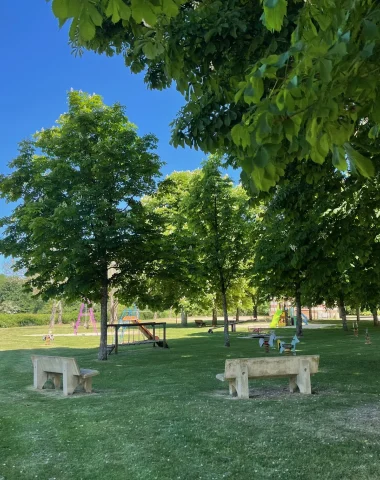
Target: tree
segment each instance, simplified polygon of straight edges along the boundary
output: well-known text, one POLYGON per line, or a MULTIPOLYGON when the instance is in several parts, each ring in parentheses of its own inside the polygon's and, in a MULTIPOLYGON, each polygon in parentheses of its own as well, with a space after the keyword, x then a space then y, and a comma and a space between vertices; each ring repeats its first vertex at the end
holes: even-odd
POLYGON ((187 102, 174 123, 173 140, 174 145, 190 145, 212 153, 218 151, 228 154, 230 162, 242 168, 242 179, 254 191, 270 189, 284 176, 287 163, 310 160, 321 165, 326 159, 341 171, 347 168, 347 157, 360 174, 367 177, 373 175, 373 144, 379 132, 380 118, 380 97, 377 83, 378 65, 377 59, 380 52, 380 9, 377 0, 308 1, 262 0, 261 4, 244 0, 211 0, 196 2, 182 0, 112 1, 101 0, 87 1, 53 0, 53 11, 62 23, 71 18, 70 40, 76 50, 83 48, 110 55, 123 53, 127 65, 136 73, 145 70, 145 80, 151 88, 165 89, 174 81, 187 102), (371 124, 365 143, 359 142, 357 131, 364 121, 371 124))
POLYGON ((157 155, 151 151, 156 148, 156 139, 153 135, 138 136, 134 125, 130 123, 121 105, 106 106, 100 97, 72 90, 68 95, 68 112, 60 116, 56 126, 36 133, 34 139, 21 142, 18 157, 9 164, 13 172, 0 178, 0 190, 2 198, 19 203, 11 215, 2 219, 1 224, 5 229, 0 245, 2 254, 16 258, 15 269, 25 269, 29 287, 37 289, 40 295, 46 298, 90 299, 101 303, 101 332, 99 360, 106 359, 108 289, 141 269, 149 257, 149 233, 153 231, 139 197, 154 190, 161 163, 157 155), (108 270, 116 266, 116 273, 109 279, 108 270))
POLYGON ((212 291, 219 294, 222 299, 224 322, 224 332, 225 346, 230 346, 230 342, 228 330, 228 307, 227 298, 229 290, 235 280, 244 276, 247 272, 251 257, 253 212, 248 205, 248 198, 241 186, 234 187, 231 179, 227 176, 223 176, 220 171, 220 159, 212 155, 203 165, 201 176, 195 178, 190 188, 186 209, 186 215, 189 227, 198 240, 196 244, 200 271, 200 278, 211 286, 212 291))
POLYGON ((174 172, 168 176, 159 184, 157 189, 152 195, 144 197, 142 201, 145 207, 156 220, 156 225, 160 230, 161 234, 155 247, 156 251, 155 259, 135 280, 134 284, 131 283, 123 290, 137 299, 137 302, 155 309, 164 309, 173 307, 177 312, 181 311, 182 325, 187 326, 187 310, 193 302, 199 302, 199 297, 203 295, 203 289, 197 275, 198 265, 196 254, 196 238, 189 229, 184 205, 191 183, 195 177, 200 175, 200 170, 193 171, 174 172))

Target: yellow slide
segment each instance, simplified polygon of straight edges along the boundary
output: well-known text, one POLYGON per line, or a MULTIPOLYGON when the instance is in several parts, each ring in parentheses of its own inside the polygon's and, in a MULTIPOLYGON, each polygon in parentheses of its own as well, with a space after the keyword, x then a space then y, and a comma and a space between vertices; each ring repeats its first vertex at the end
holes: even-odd
POLYGON ((271 328, 275 328, 277 327, 280 320, 280 318, 282 313, 282 309, 277 309, 277 310, 274 315, 273 314, 272 320, 269 326, 271 328))

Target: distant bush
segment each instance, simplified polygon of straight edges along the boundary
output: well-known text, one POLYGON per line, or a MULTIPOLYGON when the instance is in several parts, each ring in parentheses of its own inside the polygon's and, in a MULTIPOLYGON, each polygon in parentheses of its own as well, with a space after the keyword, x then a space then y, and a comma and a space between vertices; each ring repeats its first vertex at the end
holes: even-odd
MULTIPOLYGON (((18 327, 29 326, 48 325, 50 320, 50 314, 38 314, 24 313, 10 314, 0 313, 0 328, 18 327)), ((68 324, 76 321, 77 317, 76 315, 63 315, 63 323, 68 324)))

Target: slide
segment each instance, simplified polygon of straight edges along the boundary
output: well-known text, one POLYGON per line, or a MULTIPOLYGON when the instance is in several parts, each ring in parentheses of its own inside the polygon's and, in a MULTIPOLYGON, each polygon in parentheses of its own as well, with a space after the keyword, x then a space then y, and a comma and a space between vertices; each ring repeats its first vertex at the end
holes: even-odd
POLYGON ((302 313, 301 316, 304 323, 304 325, 308 325, 308 319, 306 315, 302 313))
POLYGON ((129 321, 132 321, 130 322, 136 324, 143 335, 150 340, 155 340, 157 345, 160 347, 167 347, 167 345, 164 345, 164 342, 160 340, 158 336, 153 337, 153 335, 145 326, 141 325, 140 324, 139 320, 135 319, 129 321))
POLYGON ((271 328, 275 328, 277 327, 282 313, 282 309, 277 309, 277 310, 274 315, 273 314, 272 320, 269 326, 271 328))

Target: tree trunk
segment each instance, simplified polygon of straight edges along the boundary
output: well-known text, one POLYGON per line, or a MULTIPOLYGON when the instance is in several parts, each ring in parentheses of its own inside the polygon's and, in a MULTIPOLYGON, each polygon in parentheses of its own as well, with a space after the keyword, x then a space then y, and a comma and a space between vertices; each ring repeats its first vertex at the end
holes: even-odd
POLYGON ((186 327, 187 325, 187 313, 183 308, 181 311, 181 326, 186 327))
POLYGON ((356 309, 356 320, 359 325, 360 319, 360 306, 357 306, 356 309))
POLYGON ((213 308, 212 313, 212 327, 217 326, 217 312, 216 308, 213 308))
POLYGON ((376 328, 379 324, 377 310, 377 308, 373 308, 372 310, 371 308, 371 312, 373 316, 373 324, 376 328))
POLYGON ((301 299, 300 284, 296 284, 296 308, 297 312, 296 325, 296 334, 298 337, 303 335, 302 322, 301 307, 302 309, 301 303, 301 299))
POLYGON ((253 320, 256 321, 257 321, 258 315, 258 307, 256 302, 254 302, 253 311, 253 320))
POLYGON ((342 326, 344 331, 348 331, 347 319, 346 315, 346 311, 344 303, 344 297, 342 293, 340 293, 338 300, 338 306, 340 315, 342 322, 342 326))
POLYGON ((53 302, 51 315, 49 325, 50 328, 52 328, 54 327, 56 311, 57 306, 57 302, 54 300, 53 302))
POLYGON ((312 313, 312 307, 310 307, 308 308, 309 312, 309 321, 312 321, 313 320, 312 313))
POLYGON ((62 325, 63 308, 62 301, 63 300, 59 300, 57 305, 58 311, 58 324, 61 325, 62 325))
POLYGON ((230 338, 228 330, 228 314, 227 303, 226 292, 222 291, 223 308, 224 322, 224 344, 226 347, 230 347, 230 338))
POLYGON ((236 310, 236 322, 239 322, 240 318, 240 311, 239 306, 236 310))
POLYGON ((107 317, 108 295, 108 270, 106 265, 104 274, 102 279, 101 294, 101 309, 100 332, 100 344, 98 356, 98 360, 107 360, 107 317))

